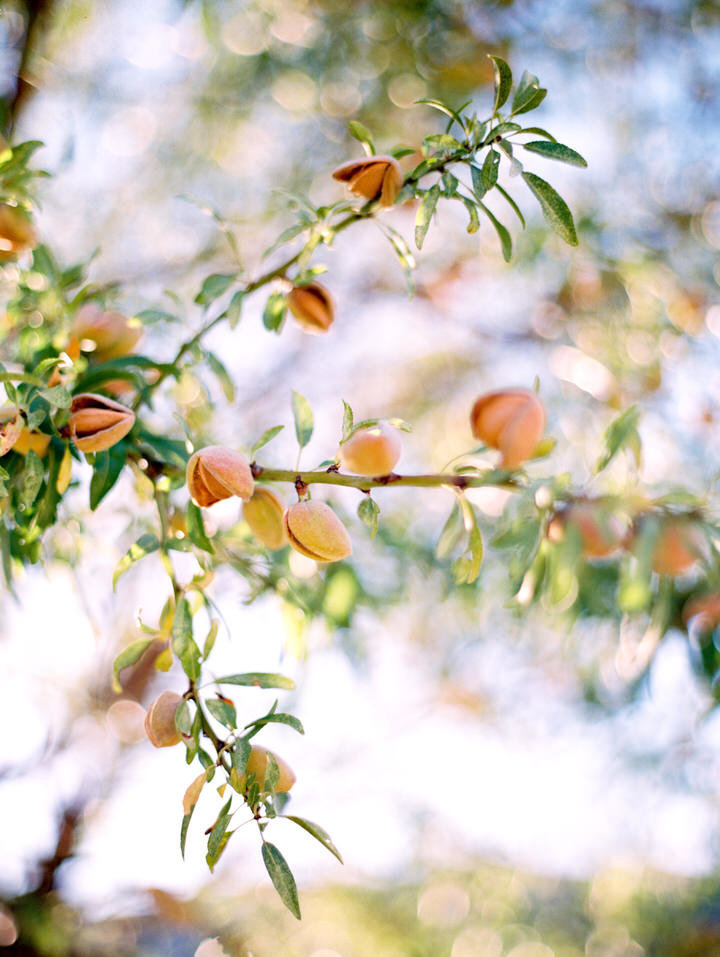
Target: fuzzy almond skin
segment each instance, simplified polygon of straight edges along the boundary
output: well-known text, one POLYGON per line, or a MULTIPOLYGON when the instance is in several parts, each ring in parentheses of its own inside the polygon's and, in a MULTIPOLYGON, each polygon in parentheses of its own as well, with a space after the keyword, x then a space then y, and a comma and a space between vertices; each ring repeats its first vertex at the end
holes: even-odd
POLYGON ((98 302, 87 302, 79 309, 74 320, 72 330, 72 339, 79 345, 84 340, 88 340, 96 345, 92 355, 100 362, 129 355, 143 336, 142 326, 136 321, 130 320, 120 312, 113 310, 105 311, 98 302))
POLYGON ((34 248, 37 244, 37 235, 29 220, 22 211, 17 208, 4 203, 0 203, 0 263, 12 261, 25 252, 34 248))
POLYGON ((68 424, 71 439, 79 450, 85 452, 97 452, 109 449, 129 433, 135 423, 135 415, 130 409, 106 397, 90 393, 82 393, 73 397, 68 424))
POLYGON ((701 595, 697 595, 686 602, 682 613, 683 621, 687 623, 695 618, 701 631, 709 631, 717 627, 720 622, 720 592, 713 592, 701 595))
POLYGON ((382 206, 392 206, 403 183, 402 171, 397 161, 390 155, 377 155, 347 162, 333 171, 333 178, 345 183, 350 191, 369 200, 379 199, 382 206))
MULTIPOLYGON (((261 746, 255 744, 251 749, 246 768, 246 774, 255 773, 255 781, 259 786, 262 793, 268 761, 268 754, 272 754, 277 764, 279 772, 279 779, 274 793, 284 793, 289 792, 296 780, 296 776, 288 764, 276 754, 261 746)), ((245 786, 245 775, 241 780, 241 787, 245 786)))
POLYGON ((150 706, 147 712, 145 720, 145 731, 151 743, 158 748, 174 746, 181 741, 181 735, 175 724, 175 712, 184 699, 176 693, 168 690, 161 693, 150 706))
POLYGON ((402 442, 399 430, 388 423, 382 422, 375 426, 357 430, 339 449, 339 457, 342 467, 347 471, 355 474, 369 476, 384 476, 392 472, 402 452, 402 442))
POLYGON ((256 487, 251 499, 243 505, 242 514, 253 534, 263 545, 272 550, 276 550, 285 546, 288 542, 283 519, 285 506, 281 499, 273 492, 266 488, 256 487))
POLYGON ((623 545, 626 529, 619 517, 613 514, 601 503, 588 501, 575 503, 557 512, 548 525, 547 536, 552 541, 560 543, 565 537, 568 526, 576 529, 580 537, 583 557, 591 559, 608 557, 623 545))
POLYGON ((319 283, 310 283, 304 286, 293 287, 287 296, 288 307, 302 329, 311 334, 322 334, 328 331, 334 320, 334 303, 328 290, 319 283))
POLYGON ((352 546, 347 530, 329 506, 319 501, 307 501, 294 504, 287 509, 284 516, 284 525, 290 545, 300 553, 319 562, 333 562, 348 557, 352 552, 352 546))
POLYGON ((695 525, 689 520, 677 517, 666 519, 663 523, 653 550, 652 563, 653 570, 661 575, 673 577, 685 573, 700 558, 704 540, 702 535, 695 525))
POLYGON ((248 502, 254 492, 254 481, 249 464, 242 454, 232 449, 221 446, 209 446, 195 452, 187 463, 186 480, 192 499, 201 507, 207 507, 221 500, 236 496, 248 502))
POLYGON ((501 466, 514 469, 531 457, 544 432, 545 416, 543 405, 533 391, 524 389, 505 389, 484 394, 476 400, 471 413, 471 428, 474 436, 502 453, 501 466))

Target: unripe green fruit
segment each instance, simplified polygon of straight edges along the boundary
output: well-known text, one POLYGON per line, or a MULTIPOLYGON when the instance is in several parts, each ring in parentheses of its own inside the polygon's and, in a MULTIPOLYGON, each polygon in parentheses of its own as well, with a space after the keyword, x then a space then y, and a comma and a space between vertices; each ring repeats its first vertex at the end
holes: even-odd
POLYGON ((254 481, 248 462, 242 454, 232 449, 220 446, 209 446, 195 452, 187 463, 186 480, 192 498, 200 507, 207 507, 221 500, 234 496, 247 500, 253 495, 254 481))
POLYGON ((251 499, 243 505, 242 514, 253 534, 262 544, 273 550, 282 548, 288 542, 283 520, 285 505, 275 493, 266 488, 256 487, 251 499))
POLYGON ((294 504, 287 509, 284 516, 284 525, 290 545, 300 553, 319 562, 330 562, 337 561, 349 556, 352 552, 352 545, 346 529, 330 507, 320 501, 307 501, 294 504))
POLYGON ((145 731, 151 743, 158 748, 173 746, 181 741, 181 735, 175 724, 175 715, 178 707, 184 699, 173 691, 164 691, 153 702, 147 712, 145 720, 145 731))
POLYGON ((264 785, 268 762, 268 754, 272 754, 279 771, 279 778, 274 790, 277 793, 286 793, 291 789, 296 780, 296 776, 288 764, 273 752, 259 745, 252 745, 246 768, 246 775, 240 780, 241 788, 245 786, 247 778, 251 773, 255 775, 255 781, 258 785, 261 793, 265 790, 264 785))
POLYGON ((524 389, 503 389, 482 395, 476 400, 471 413, 471 425, 474 436, 502 453, 501 466, 514 469, 531 457, 543 433, 545 425, 545 415, 543 406, 535 393, 524 389))
POLYGON ((402 443, 399 430, 388 423, 381 422, 374 426, 360 429, 338 448, 340 463, 345 470, 352 473, 369 476, 384 476, 392 472, 402 452, 402 443))

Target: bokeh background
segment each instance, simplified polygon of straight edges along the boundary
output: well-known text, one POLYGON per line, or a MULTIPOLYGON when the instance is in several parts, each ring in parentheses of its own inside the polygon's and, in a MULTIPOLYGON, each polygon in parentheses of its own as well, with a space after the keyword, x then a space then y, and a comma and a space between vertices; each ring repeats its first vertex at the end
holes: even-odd
MULTIPOLYGON (((291 806, 328 829, 346 859, 344 868, 302 834, 283 833, 281 844, 299 880, 304 921, 286 915, 264 874, 253 835, 238 835, 212 877, 205 871, 201 819, 215 813, 206 794, 197 810, 184 863, 177 848, 182 792, 193 775, 176 752, 155 752, 142 735, 142 694, 113 696, 107 679, 112 658, 162 608, 166 589, 149 564, 127 574, 111 593, 112 570, 150 513, 125 476, 96 514, 86 512, 87 487, 78 488, 61 525, 47 539, 47 565, 24 573, 0 620, 0 841, 0 943, 14 953, 292 957, 471 957, 628 957, 720 954, 719 727, 711 684, 697 670, 688 634, 668 631, 649 664, 635 626, 572 600, 516 610, 505 554, 490 549, 477 588, 452 589, 432 550, 451 503, 447 493, 380 490, 381 533, 374 543, 353 515, 357 502, 350 493, 332 499, 348 517, 356 551, 353 564, 332 571, 312 616, 270 595, 248 605, 244 580, 223 568, 212 588, 229 626, 216 647, 216 670, 284 670, 298 685, 282 702, 301 716, 307 735, 266 734, 299 775, 291 806)), ((226 444, 249 444, 272 424, 290 425, 290 391, 306 394, 317 417, 307 465, 334 455, 345 398, 360 417, 394 414, 412 422, 400 468, 434 471, 470 445, 467 411, 477 393, 496 386, 540 384, 557 448, 545 469, 588 488, 603 429, 618 411, 637 401, 643 413, 641 482, 653 489, 684 488, 717 502, 720 323, 720 82, 720 15, 715 3, 676 0, 470 3, 447 0, 393 2, 49 0, 0 7, 0 91, 15 140, 43 139, 40 231, 63 262, 89 261, 93 283, 118 283, 118 301, 128 313, 153 307, 178 313, 185 324, 150 327, 145 350, 164 360, 201 318, 192 298, 206 274, 238 266, 212 209, 233 229, 246 275, 260 272, 262 253, 293 219, 290 189, 330 203, 343 195, 329 171, 360 150, 347 134, 347 120, 361 119, 383 151, 442 130, 439 116, 415 101, 427 95, 491 112, 491 52, 539 75, 550 94, 533 119, 588 158, 587 172, 536 161, 574 210, 581 243, 571 250, 552 237, 527 198, 528 229, 517 236, 514 262, 504 265, 492 230, 467 237, 463 211, 443 206, 419 258, 413 298, 389 247, 372 222, 355 227, 320 254, 339 314, 331 335, 316 339, 288 325, 277 339, 262 328, 263 296, 250 301, 236 330, 212 333, 238 391, 229 405, 213 380, 187 374, 155 413, 177 436, 170 410, 177 406, 196 433, 226 444)), ((509 515, 506 492, 472 492, 490 540, 509 515)), ((293 467, 290 427, 268 448, 266 464, 293 467)), ((622 460, 602 489, 628 495, 638 477, 622 460)), ((415 209, 398 208, 386 220, 410 238, 415 209)), ((223 502, 210 515, 220 527, 238 523, 237 506, 223 502)), ((296 565, 292 573, 310 589, 317 570, 296 565)), ((173 673, 152 678, 152 692, 178 684, 173 673)))

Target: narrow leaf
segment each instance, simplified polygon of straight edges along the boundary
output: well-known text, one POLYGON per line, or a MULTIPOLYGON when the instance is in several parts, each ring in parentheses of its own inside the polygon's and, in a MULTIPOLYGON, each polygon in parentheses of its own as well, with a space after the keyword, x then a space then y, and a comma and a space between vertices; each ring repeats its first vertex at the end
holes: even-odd
POLYGON ((122 693, 122 687, 119 681, 119 672, 125 668, 135 664, 152 642, 152 638, 147 639, 140 639, 130 644, 118 654, 114 660, 112 668, 112 688, 117 693, 122 693))
POLYGON ((528 172, 522 172, 523 178, 535 196, 541 207, 544 217, 553 230, 567 243, 574 246, 578 244, 577 237, 572 215, 567 205, 560 195, 544 180, 536 175, 528 172))
POLYGON ((277 847, 265 841, 262 846, 262 855, 264 863, 271 880, 283 903, 299 921, 301 917, 297 888, 295 880, 285 859, 277 847))
POLYGON ((282 327, 285 317, 287 309, 287 303, 286 296, 280 292, 274 292, 269 296, 264 309, 262 320, 266 329, 279 333, 282 327))
POLYGON ((128 448, 125 443, 119 443, 107 450, 96 454, 94 469, 90 485, 90 509, 94 511, 114 486, 118 480, 126 461, 128 448))
POLYGON ((225 726, 231 729, 235 728, 237 724, 237 717, 235 707, 231 704, 225 701, 218 699, 207 699, 205 702, 207 709, 216 720, 225 726))
POLYGON ((246 725, 245 728, 253 728, 258 729, 269 723, 278 723, 286 725, 292 728, 301 734, 304 734, 304 729, 299 719, 294 716, 287 713, 276 712, 264 716, 246 725))
POLYGON ((214 683, 251 687, 256 687, 264 689, 275 689, 292 690, 295 686, 294 681, 282 675, 274 673, 254 672, 229 675, 216 679, 214 683))
POLYGON ((418 209, 415 224, 415 242, 418 249, 421 249, 427 233, 440 196, 440 187, 436 184, 426 192, 418 209))
POLYGON ((250 454, 251 458, 254 458, 256 452, 266 445, 285 428, 283 425, 278 425, 268 429, 253 445, 250 454))
POLYGON ((376 502, 369 495, 361 500, 357 512, 359 518, 370 530, 371 537, 375 538, 378 528, 378 518, 380 510, 376 502))
POLYGON ((30 448, 25 457, 25 466, 23 478, 22 501, 26 507, 32 506, 38 496, 44 477, 44 466, 41 459, 35 451, 30 448))
POLYGON ((482 203, 478 203, 479 208, 484 212, 493 225, 497 233, 501 243, 502 253, 505 262, 509 262, 512 255, 512 242, 510 234, 504 225, 500 223, 491 211, 482 203))
POLYGON ((205 531, 203 517, 201 509, 190 500, 186 509, 186 519, 188 535, 192 543, 197 547, 211 554, 214 553, 214 548, 205 531))
POLYGON ((146 533, 139 538, 128 550, 118 563, 114 571, 112 581, 113 590, 114 589, 120 577, 135 563, 159 548, 160 543, 156 536, 150 533, 146 533))
POLYGON ((497 182, 499 169, 500 157, 499 153, 491 149, 486 156, 481 169, 481 182, 483 187, 483 191, 486 192, 493 188, 497 182))
POLYGON ((367 154, 371 155, 375 154, 375 149, 371 133, 364 125, 357 121, 350 121, 348 124, 348 131, 352 137, 359 141, 365 149, 367 154))
POLYGON ((281 815, 285 818, 292 821, 310 834, 324 846, 338 859, 341 864, 344 863, 341 855, 327 832, 321 827, 313 822, 301 817, 292 815, 281 815))
POLYGON ((228 402, 233 402, 235 397, 235 384, 227 369, 218 357, 214 353, 205 351, 205 357, 209 366, 219 381, 225 397, 228 402))
POLYGON ((292 396, 292 409, 293 413, 296 437, 300 448, 304 448, 309 442, 312 436, 314 428, 314 419, 311 407, 307 399, 298 392, 293 391, 292 396))
POLYGON ((353 431, 353 427, 354 417, 352 409, 347 402, 343 399, 343 408, 342 435, 341 442, 345 442, 349 438, 353 431))
POLYGON ((501 108, 508 98, 512 85, 512 74, 511 69, 505 60, 497 56, 490 55, 490 59, 493 61, 494 73, 494 81, 495 97, 493 111, 495 114, 500 107, 501 108))
POLYGON ((524 149, 550 159, 552 159, 576 166, 586 168, 588 163, 579 153, 563 144, 541 140, 522 143, 524 149))
POLYGON ((515 201, 509 193, 498 183, 495 187, 506 200, 513 210, 521 223, 523 228, 525 228, 526 224, 523 214, 515 201))
POLYGON ((203 282, 200 290, 193 301, 201 306, 208 306, 230 288, 230 287, 237 278, 237 274, 214 274, 207 277, 203 282))
POLYGON ((455 504, 449 515, 441 532, 435 550, 436 557, 440 560, 447 558, 452 551, 457 547, 465 533, 465 528, 459 504, 455 504))

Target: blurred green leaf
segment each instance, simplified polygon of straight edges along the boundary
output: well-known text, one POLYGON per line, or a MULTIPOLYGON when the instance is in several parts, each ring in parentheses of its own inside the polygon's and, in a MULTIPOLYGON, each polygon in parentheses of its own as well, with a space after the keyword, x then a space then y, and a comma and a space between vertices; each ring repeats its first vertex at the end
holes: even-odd
POLYGON ((235 385, 233 380, 225 366, 219 358, 213 352, 205 351, 204 355, 209 366, 217 378, 221 386, 224 396, 229 403, 233 402, 235 397, 235 385))
POLYGON ((263 324, 268 331, 280 332, 287 312, 287 302, 285 294, 280 292, 273 292, 269 296, 266 302, 263 314, 263 324))
POLYGON ((501 243, 502 254, 505 262, 509 262, 512 256, 512 240, 510 234, 504 225, 500 223, 491 211, 483 203, 479 202, 478 206, 488 218, 491 222, 497 233, 501 243))
POLYGON ((22 501, 26 507, 32 506, 38 496, 44 477, 45 469, 42 461, 36 452, 31 449, 26 453, 23 474, 22 501))
POLYGON ((177 602, 172 628, 172 648, 175 655, 179 659, 185 673, 190 680, 195 681, 200 677, 200 651, 193 638, 192 616, 190 606, 186 598, 182 597, 177 602))
POLYGON ((266 445, 284 429, 284 425, 277 425, 266 430, 263 434, 254 444, 251 449, 250 454, 251 460, 258 451, 266 445))
POLYGON ((94 511, 116 483, 126 462, 128 447, 126 443, 121 442, 104 451, 96 453, 93 473, 90 485, 90 509, 94 511))
POLYGON ((604 470, 622 449, 627 448, 633 452, 637 466, 639 467, 641 451, 641 442, 638 429, 641 413, 638 406, 634 405, 623 412, 609 424, 603 435, 604 451, 598 459, 595 466, 595 473, 604 470))
POLYGON ((193 301, 198 304, 206 307, 211 304, 228 290, 238 278, 237 272, 230 274, 214 274, 207 277, 203 282, 200 290, 193 301))
POLYGON ((371 538, 374 538, 378 529, 378 518, 380 510, 376 502, 369 496, 362 499, 358 507, 357 512, 359 518, 370 530, 371 538))
POLYGON ((214 554, 214 547, 205 530, 202 510, 190 499, 186 508, 186 519, 188 536, 195 546, 211 554, 214 554))
POLYGON ((150 533, 146 533, 139 537, 137 541, 132 545, 118 563, 114 571, 112 581, 113 590, 114 589, 120 577, 135 563, 158 549, 160 545, 159 541, 155 535, 150 533))
POLYGON ((312 409, 307 399, 299 393, 293 390, 292 395, 292 407, 296 437, 300 448, 301 449, 307 446, 312 437, 314 426, 314 419, 312 409))
POLYGON ((440 187, 436 184, 429 189, 423 197, 417 212, 415 226, 415 242, 418 249, 421 249, 427 233, 440 196, 440 187))
POLYGON ((443 560, 448 557, 453 550, 457 547, 465 534, 465 527, 462 514, 459 505, 455 503, 442 529, 435 549, 435 553, 438 560, 443 560))
POLYGON ((112 668, 112 689, 118 694, 122 692, 122 687, 119 681, 119 672, 125 668, 135 664, 150 645, 154 639, 151 638, 147 639, 140 639, 133 642, 121 651, 114 660, 112 668))
POLYGON ((295 684, 293 680, 277 673, 255 672, 249 672, 225 676, 215 679, 215 683, 220 684, 227 684, 239 686, 256 687, 265 689, 269 689, 273 688, 278 689, 290 690, 294 688, 295 684))
POLYGON ((205 700, 205 704, 208 711, 218 722, 233 730, 237 725, 237 716, 235 707, 229 702, 219 699, 210 698, 205 700))
POLYGON ((348 131, 350 135, 361 143, 365 149, 368 155, 374 155, 376 151, 371 134, 367 128, 359 122, 353 120, 348 123, 348 131))

